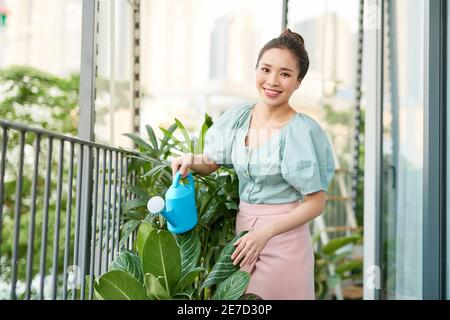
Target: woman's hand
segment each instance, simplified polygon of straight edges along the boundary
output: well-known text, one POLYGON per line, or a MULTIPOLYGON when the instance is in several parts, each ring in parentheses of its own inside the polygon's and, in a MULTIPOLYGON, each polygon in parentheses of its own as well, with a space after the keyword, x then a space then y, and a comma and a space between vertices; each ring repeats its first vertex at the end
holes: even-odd
POLYGON ((191 165, 194 163, 194 154, 190 153, 186 154, 182 155, 172 160, 171 164, 173 177, 174 177, 178 170, 184 179, 188 174, 190 170, 191 165))
POLYGON ((234 265, 240 264, 241 267, 248 263, 250 264, 254 263, 265 246, 268 240, 272 237, 270 232, 267 228, 263 227, 249 232, 236 241, 234 244, 237 247, 231 256, 234 265))

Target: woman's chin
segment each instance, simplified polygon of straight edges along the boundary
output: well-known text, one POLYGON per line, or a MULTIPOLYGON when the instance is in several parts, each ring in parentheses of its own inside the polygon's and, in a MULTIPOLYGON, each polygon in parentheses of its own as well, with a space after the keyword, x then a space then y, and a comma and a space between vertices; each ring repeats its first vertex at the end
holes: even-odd
POLYGON ((270 99, 264 96, 262 96, 261 99, 264 104, 271 107, 275 107, 283 104, 287 101, 283 101, 282 99, 270 99))

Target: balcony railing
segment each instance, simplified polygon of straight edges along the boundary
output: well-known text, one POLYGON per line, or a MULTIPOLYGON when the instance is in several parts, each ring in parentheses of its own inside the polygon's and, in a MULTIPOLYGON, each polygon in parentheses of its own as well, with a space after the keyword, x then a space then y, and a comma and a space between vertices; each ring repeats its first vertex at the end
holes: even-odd
POLYGON ((106 271, 114 256, 119 250, 125 247, 129 248, 134 240, 132 235, 126 243, 120 243, 120 233, 123 226, 123 218, 121 212, 122 203, 136 197, 124 187, 128 184, 134 184, 136 177, 129 168, 131 152, 40 129, 0 120, 0 289, 1 299, 92 299, 94 277, 106 271))

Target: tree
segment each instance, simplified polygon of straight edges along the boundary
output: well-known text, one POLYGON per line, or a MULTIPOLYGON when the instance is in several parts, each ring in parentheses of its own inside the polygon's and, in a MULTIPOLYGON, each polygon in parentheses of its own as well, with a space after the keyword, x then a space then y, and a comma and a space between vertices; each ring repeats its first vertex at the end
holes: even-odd
MULTIPOLYGON (((76 135, 77 130, 78 116, 79 75, 75 73, 65 77, 60 77, 25 66, 13 66, 0 71, 0 119, 45 129, 63 134, 76 135)), ((19 143, 19 132, 9 129, 8 134, 7 152, 5 173, 2 238, 0 242, 1 255, 0 264, 0 281, 7 281, 10 276, 10 269, 13 246, 14 211, 19 143)), ((30 133, 26 135, 23 180, 23 191, 21 197, 21 214, 19 246, 18 280, 25 280, 28 228, 30 221, 31 195, 34 146, 36 138, 35 134, 30 133)), ((36 225, 34 243, 33 276, 39 271, 39 258, 43 217, 43 193, 45 182, 45 173, 46 165, 44 157, 48 149, 48 140, 44 137, 41 142, 41 156, 39 162, 37 185, 38 195, 36 199, 36 225)), ((52 254, 55 208, 55 199, 51 196, 49 208, 48 242, 49 246, 46 257, 46 267, 47 271, 52 265, 52 254)), ((52 160, 56 162, 56 157, 59 151, 59 144, 55 143, 52 160)), ((56 189, 56 179, 51 179, 51 191, 56 189)), ((64 245, 64 238, 60 236, 59 248, 64 245)), ((52 166, 52 177, 56 176, 56 166, 52 166)), ((62 213, 61 228, 65 223, 65 217, 62 213)), ((63 199, 62 208, 66 206, 66 199, 63 199)), ((63 255, 59 254, 60 268, 63 255)), ((4 139, 3 133, 0 133, 0 141, 4 139)))

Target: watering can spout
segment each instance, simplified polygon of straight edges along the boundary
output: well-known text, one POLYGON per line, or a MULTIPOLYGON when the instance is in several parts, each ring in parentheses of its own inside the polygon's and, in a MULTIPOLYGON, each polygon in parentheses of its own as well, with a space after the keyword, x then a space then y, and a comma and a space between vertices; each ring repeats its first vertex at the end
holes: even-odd
POLYGON ((173 218, 173 210, 168 210, 164 209, 160 212, 164 217, 173 227, 177 227, 176 222, 173 218))
POLYGON ((147 205, 148 211, 155 215, 160 214, 164 216, 164 217, 171 225, 176 226, 176 223, 174 218, 173 217, 173 209, 171 210, 166 210, 165 206, 165 202, 163 198, 159 196, 154 196, 148 201, 147 205))

